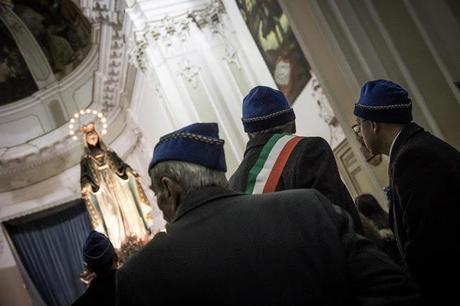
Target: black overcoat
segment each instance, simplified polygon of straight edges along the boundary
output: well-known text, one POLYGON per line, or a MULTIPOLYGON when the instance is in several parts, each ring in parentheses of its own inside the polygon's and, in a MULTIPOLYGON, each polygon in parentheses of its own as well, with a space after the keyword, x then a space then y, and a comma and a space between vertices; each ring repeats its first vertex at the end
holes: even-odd
POLYGON ((210 187, 190 193, 180 205, 167 233, 159 233, 138 253, 132 256, 118 272, 117 283, 118 305, 280 305, 416 305, 417 294, 405 273, 369 241, 354 233, 348 215, 315 190, 292 190, 260 195, 243 195, 217 187, 210 187))
POLYGON ((97 276, 91 281, 90 285, 87 289, 71 306, 115 306, 115 300, 116 270, 111 270, 97 276))
POLYGON ((442 305, 445 300, 457 296, 456 302, 460 301, 460 226, 460 153, 453 147, 425 131, 414 122, 405 127, 395 141, 390 157, 390 164, 389 168, 390 184, 389 198, 390 202, 390 225, 395 235, 402 256, 409 270, 420 285, 424 297, 429 305, 442 305))
MULTIPOLYGON (((318 190, 324 195, 333 203, 343 208, 349 213, 352 218, 355 231, 362 233, 362 225, 355 205, 346 187, 341 179, 333 153, 329 145, 323 138, 317 137, 305 137, 297 145, 288 160, 283 171, 276 189, 277 191, 302 188, 312 188, 318 190)), ((243 160, 238 168, 229 180, 231 189, 241 192, 245 192, 249 173, 256 162, 263 147, 273 135, 271 134, 261 134, 248 141, 243 160)))

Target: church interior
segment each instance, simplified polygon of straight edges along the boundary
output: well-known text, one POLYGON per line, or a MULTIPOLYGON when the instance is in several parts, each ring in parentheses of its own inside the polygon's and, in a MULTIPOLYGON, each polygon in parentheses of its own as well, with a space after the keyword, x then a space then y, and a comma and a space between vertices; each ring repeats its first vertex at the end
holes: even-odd
POLYGON ((243 159, 248 138, 241 123, 242 100, 253 87, 261 85, 278 89, 284 93, 296 115, 297 135, 322 137, 331 147, 342 179, 353 199, 364 193, 372 194, 386 212, 389 206, 383 190, 388 184, 388 156, 372 154, 352 129, 355 119, 353 109, 363 84, 369 80, 386 79, 399 83, 411 93, 413 119, 426 130, 459 150, 460 142, 460 1, 454 0, 173 0, 0 0, 0 223, 0 305, 70 305, 83 291, 90 278, 84 270, 82 246, 91 228, 109 235, 113 245, 127 257, 155 234, 165 230, 165 222, 150 186, 148 167, 155 145, 163 135, 195 122, 217 122, 224 147, 229 178, 243 159), (122 203, 130 222, 129 235, 119 230, 127 222, 104 210, 108 203, 122 203), (92 150, 92 141, 98 144, 97 150, 92 150))

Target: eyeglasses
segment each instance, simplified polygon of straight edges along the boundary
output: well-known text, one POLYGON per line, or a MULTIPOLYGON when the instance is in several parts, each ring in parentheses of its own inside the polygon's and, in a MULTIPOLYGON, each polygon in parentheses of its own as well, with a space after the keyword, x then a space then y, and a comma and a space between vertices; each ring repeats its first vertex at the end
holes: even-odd
POLYGON ((352 126, 353 131, 357 134, 360 134, 361 130, 360 125, 357 123, 352 126))

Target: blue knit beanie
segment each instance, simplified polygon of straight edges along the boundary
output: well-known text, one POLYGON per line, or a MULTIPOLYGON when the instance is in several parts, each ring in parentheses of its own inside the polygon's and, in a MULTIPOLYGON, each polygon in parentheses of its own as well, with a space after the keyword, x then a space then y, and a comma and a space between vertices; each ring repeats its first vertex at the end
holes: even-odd
POLYGON ((149 166, 149 170, 162 161, 184 161, 204 166, 211 169, 224 172, 227 170, 226 166, 224 150, 224 140, 219 139, 218 128, 217 123, 195 123, 161 137, 159 142, 155 147, 152 159, 149 166))
POLYGON ((88 264, 95 265, 104 265, 112 262, 116 255, 115 251, 111 242, 105 235, 94 230, 92 230, 89 234, 84 245, 83 250, 83 257, 84 261, 88 264))
POLYGON ((365 83, 362 88, 360 97, 358 102, 355 104, 354 113, 357 117, 376 122, 395 123, 405 124, 412 122, 412 113, 411 115, 412 106, 411 101, 406 90, 405 90, 397 84, 393 82, 385 80, 376 80, 365 83))
POLYGON ((291 121, 295 120, 295 115, 286 98, 282 92, 265 86, 255 86, 243 100, 243 116, 242 120, 245 132, 249 133, 264 130, 281 125, 285 124, 291 121))

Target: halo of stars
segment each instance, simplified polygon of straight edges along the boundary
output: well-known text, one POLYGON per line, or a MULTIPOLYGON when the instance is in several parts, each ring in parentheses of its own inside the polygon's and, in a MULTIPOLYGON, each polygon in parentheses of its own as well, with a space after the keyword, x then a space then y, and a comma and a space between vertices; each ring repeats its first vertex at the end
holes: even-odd
POLYGON ((69 134, 74 140, 78 140, 79 138, 77 135, 81 132, 80 128, 84 125, 93 122, 97 127, 102 128, 101 135, 107 134, 107 126, 108 128, 107 120, 103 113, 99 111, 88 108, 79 111, 74 114, 70 121, 68 126, 69 130, 69 134))

